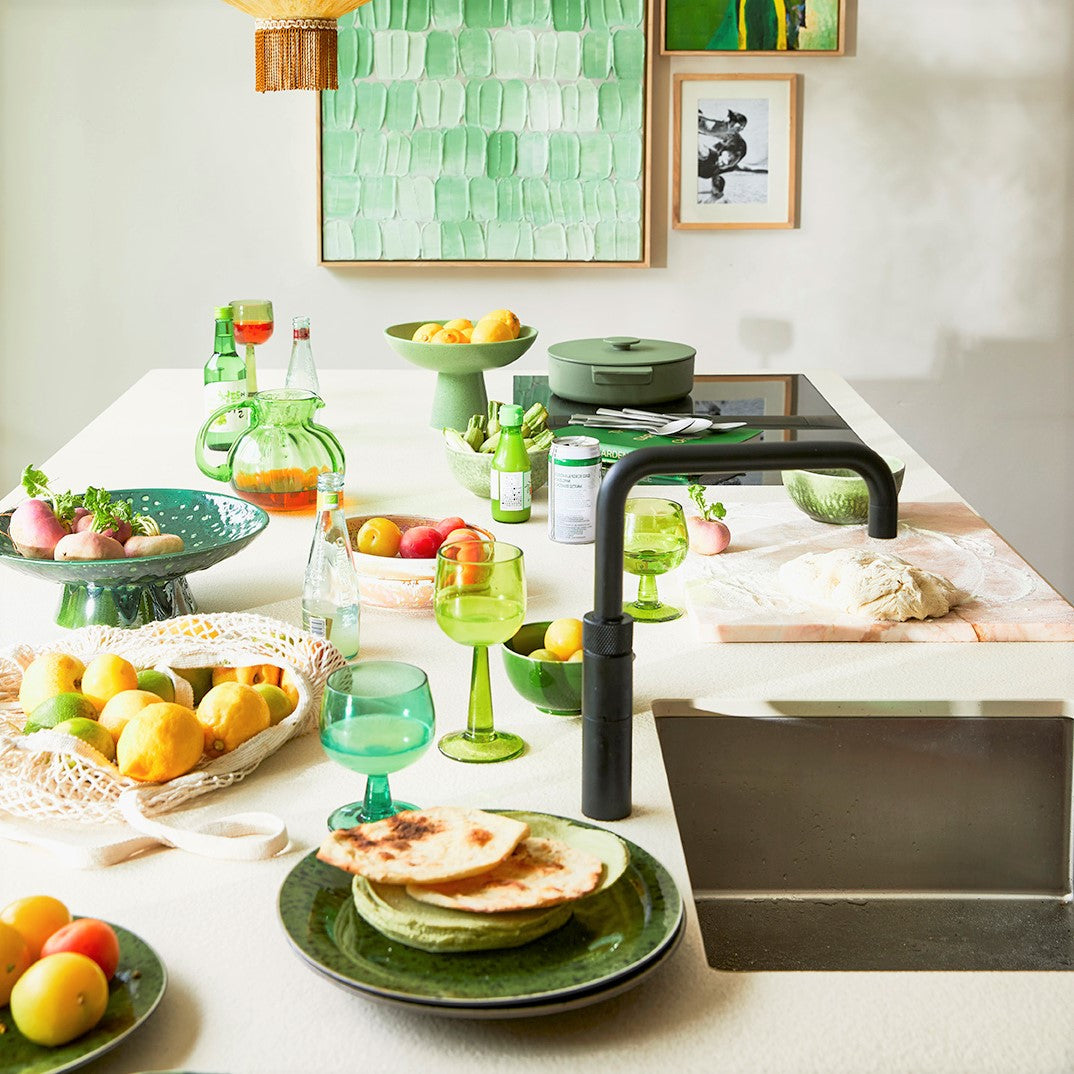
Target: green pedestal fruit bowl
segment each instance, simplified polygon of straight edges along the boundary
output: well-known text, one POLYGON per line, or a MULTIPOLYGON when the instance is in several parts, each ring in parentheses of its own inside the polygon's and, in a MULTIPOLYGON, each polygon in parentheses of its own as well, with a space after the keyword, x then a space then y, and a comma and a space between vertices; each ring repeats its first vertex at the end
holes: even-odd
POLYGON ((532 345, 537 337, 537 331, 530 326, 522 325, 517 338, 498 342, 445 344, 416 342, 412 338, 419 327, 436 319, 429 319, 394 325, 385 330, 385 339, 394 351, 410 363, 438 373, 430 424, 436 428, 464 428, 471 415, 486 412, 488 400, 483 375, 485 371, 506 366, 520 358, 532 345))
POLYGON ((75 628, 90 625, 136 627, 145 623, 198 611, 185 575, 210 567, 239 552, 263 530, 270 519, 261 508, 233 496, 183 489, 143 488, 110 490, 114 500, 131 500, 135 513, 154 517, 164 533, 176 534, 184 539, 184 551, 155 556, 79 562, 25 558, 16 551, 8 533, 10 514, 0 515, 0 563, 32 577, 64 585, 56 621, 61 626, 75 628))

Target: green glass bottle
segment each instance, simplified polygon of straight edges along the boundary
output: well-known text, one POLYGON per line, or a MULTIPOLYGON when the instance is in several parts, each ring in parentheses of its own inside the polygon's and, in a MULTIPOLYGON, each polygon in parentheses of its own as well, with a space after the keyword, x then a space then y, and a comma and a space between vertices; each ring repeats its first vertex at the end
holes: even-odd
POLYGON ((523 409, 516 404, 502 404, 499 411, 500 437, 494 453, 490 469, 491 516, 496 522, 517 523, 528 521, 531 511, 531 465, 522 435, 523 409))
MULTIPOLYGON (((206 418, 220 407, 244 400, 247 395, 246 366, 244 359, 238 355, 235 346, 232 313, 232 309, 230 305, 215 308, 215 335, 214 352, 204 367, 204 413, 206 418)), ((234 411, 216 420, 206 437, 206 445, 212 450, 227 451, 248 425, 246 410, 234 411)))

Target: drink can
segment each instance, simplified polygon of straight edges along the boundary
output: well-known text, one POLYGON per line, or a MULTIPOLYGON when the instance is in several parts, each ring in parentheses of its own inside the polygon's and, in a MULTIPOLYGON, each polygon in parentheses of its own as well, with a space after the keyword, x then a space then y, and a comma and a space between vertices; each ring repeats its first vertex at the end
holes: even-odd
POLYGON ((599 441, 593 437, 579 436, 554 438, 549 453, 549 537, 554 542, 576 544, 591 543, 595 540, 597 499, 601 478, 601 456, 599 441))

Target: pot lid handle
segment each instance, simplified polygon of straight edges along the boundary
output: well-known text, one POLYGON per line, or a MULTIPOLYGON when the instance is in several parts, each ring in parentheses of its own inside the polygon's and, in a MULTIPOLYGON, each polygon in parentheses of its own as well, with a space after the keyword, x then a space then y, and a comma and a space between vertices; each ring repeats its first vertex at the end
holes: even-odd
POLYGON ((633 337, 604 337, 602 342, 609 344, 617 350, 628 350, 641 342, 639 338, 633 337))

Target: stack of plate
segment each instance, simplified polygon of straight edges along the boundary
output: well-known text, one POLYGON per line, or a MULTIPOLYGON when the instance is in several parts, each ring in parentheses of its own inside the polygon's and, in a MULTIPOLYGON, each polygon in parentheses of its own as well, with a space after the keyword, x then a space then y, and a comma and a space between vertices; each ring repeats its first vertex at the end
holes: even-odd
POLYGON ((629 990, 658 968, 676 949, 684 931, 683 903, 675 884, 663 866, 635 844, 625 840, 631 859, 625 874, 607 890, 579 901, 571 920, 561 928, 529 944, 514 949, 438 954, 407 947, 381 935, 358 915, 351 896, 351 875, 317 860, 315 851, 298 863, 285 880, 279 896, 279 911, 285 932, 297 953, 310 967, 347 991, 381 1002, 446 1017, 500 1019, 558 1013, 595 1003, 629 990))

